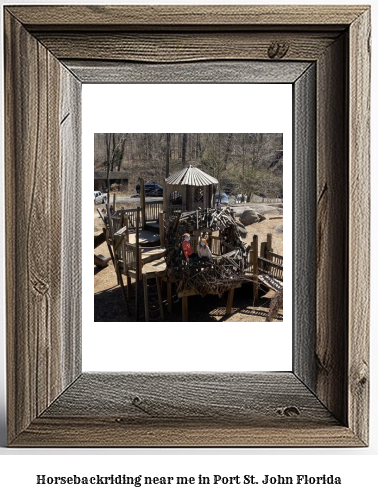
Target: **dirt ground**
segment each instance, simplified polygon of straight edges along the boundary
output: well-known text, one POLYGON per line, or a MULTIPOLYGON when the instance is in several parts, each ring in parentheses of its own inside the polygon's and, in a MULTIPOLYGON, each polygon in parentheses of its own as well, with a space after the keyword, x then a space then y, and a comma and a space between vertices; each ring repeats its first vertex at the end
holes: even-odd
MULTIPOLYGON (((212 295, 207 295, 205 300, 198 296, 189 297, 189 321, 196 322, 260 322, 265 321, 266 314, 269 306, 270 298, 269 294, 261 297, 254 305, 252 285, 244 283, 241 288, 235 290, 232 312, 228 317, 224 316, 227 296, 220 297, 212 295)), ((134 296, 134 282, 132 286, 132 297, 129 303, 131 314, 129 318, 126 313, 126 308, 122 298, 121 289, 118 285, 114 267, 111 260, 106 268, 98 268, 94 265, 94 299, 95 321, 102 322, 126 322, 135 321, 134 312, 135 301, 134 296)), ((259 243, 266 241, 266 235, 271 232, 273 236, 273 251, 278 254, 283 255, 283 232, 274 232, 283 222, 282 205, 275 206, 269 205, 235 205, 235 211, 240 214, 246 208, 253 208, 263 213, 266 219, 260 222, 247 226, 248 235, 245 241, 250 244, 254 234, 258 235, 259 243)), ((173 311, 169 316, 165 308, 165 322, 181 322, 181 300, 173 296, 173 311)), ((104 226, 96 208, 103 205, 94 208, 94 234, 100 234, 104 226)), ((139 309, 139 321, 144 321, 144 311, 142 289, 140 286, 139 309)), ((95 249, 95 253, 109 256, 107 245, 105 243, 95 249)), ((282 321, 282 315, 279 315, 275 321, 282 321)))

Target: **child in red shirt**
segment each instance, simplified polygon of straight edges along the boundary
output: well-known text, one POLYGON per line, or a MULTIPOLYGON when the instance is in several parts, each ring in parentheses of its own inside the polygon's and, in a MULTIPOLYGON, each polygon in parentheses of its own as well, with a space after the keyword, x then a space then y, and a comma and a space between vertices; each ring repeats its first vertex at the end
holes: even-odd
POLYGON ((189 233, 185 233, 183 236, 182 249, 185 256, 187 262, 189 262, 189 256, 193 253, 190 242, 190 235, 189 233))

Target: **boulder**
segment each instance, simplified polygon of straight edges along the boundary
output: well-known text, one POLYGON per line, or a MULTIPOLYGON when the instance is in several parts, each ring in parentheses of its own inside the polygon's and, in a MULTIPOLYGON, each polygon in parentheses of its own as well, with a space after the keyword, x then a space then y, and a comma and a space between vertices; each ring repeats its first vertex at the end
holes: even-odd
POLYGON ((240 216, 244 211, 249 210, 253 210, 257 213, 262 214, 273 213, 277 211, 278 210, 274 207, 267 205, 246 203, 248 204, 230 205, 230 207, 235 214, 236 216, 240 216))
POLYGON ((235 221, 238 227, 241 238, 245 239, 247 237, 248 233, 245 227, 241 222, 236 220, 237 221, 235 221))
POLYGON ((283 233, 283 224, 281 224, 277 226, 276 227, 274 230, 275 233, 283 233))
POLYGON ((260 218, 260 222, 266 219, 266 217, 259 212, 256 212, 256 213, 259 217, 260 218))
POLYGON ((243 212, 239 219, 241 223, 245 226, 247 226, 257 222, 260 222, 261 218, 258 213, 251 209, 248 209, 243 212))
POLYGON ((277 208, 273 206, 264 204, 255 204, 253 207, 253 208, 257 213, 262 214, 266 214, 273 213, 277 211, 277 208))

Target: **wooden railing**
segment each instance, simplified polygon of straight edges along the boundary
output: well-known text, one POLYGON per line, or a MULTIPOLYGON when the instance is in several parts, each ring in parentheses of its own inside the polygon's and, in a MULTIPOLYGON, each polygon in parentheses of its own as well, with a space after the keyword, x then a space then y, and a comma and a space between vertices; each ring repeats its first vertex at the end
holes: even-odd
POLYGON ((210 235, 209 242, 209 246, 211 251, 214 256, 220 256, 222 253, 222 238, 218 236, 216 236, 210 235))
MULTIPOLYGON (((136 220, 137 208, 133 209, 121 209, 117 210, 112 218, 113 227, 113 231, 116 232, 120 229, 125 225, 127 220, 130 229, 135 229, 136 225, 136 220)), ((145 222, 155 221, 159 221, 159 212, 162 210, 163 204, 161 201, 146 202, 145 209, 145 222)), ((142 216, 139 221, 142 223, 142 216)))
MULTIPOLYGON (((115 250, 116 257, 118 261, 119 267, 123 275, 127 275, 127 271, 136 271, 137 267, 137 249, 135 244, 131 244, 127 242, 123 235, 122 236, 116 235, 115 238, 115 244, 116 252, 115 250), (118 241, 122 238, 121 242, 118 241)), ((140 248, 139 250, 139 262, 140 260, 140 248)))
POLYGON ((254 196, 251 196, 251 202, 264 203, 283 203, 283 198, 268 198, 260 197, 256 195, 252 195, 254 196))
POLYGON ((120 210, 117 210, 115 214, 112 218, 113 228, 114 233, 126 225, 126 220, 128 223, 128 227, 131 229, 135 229, 136 223, 137 209, 124 209, 120 210))
POLYGON ((161 258, 165 255, 166 251, 164 246, 146 248, 137 246, 136 244, 127 242, 127 237, 125 232, 120 231, 119 234, 115 234, 115 253, 121 273, 128 276, 130 271, 136 273, 142 274, 143 265, 161 258))
POLYGON ((271 250, 272 246, 272 236, 269 232, 267 236, 267 241, 262 243, 260 249, 260 255, 258 252, 258 238, 256 234, 253 238, 253 241, 248 254, 246 273, 257 274, 257 272, 269 274, 272 277, 281 281, 283 280, 283 256, 275 253, 271 250))
POLYGON ((262 257, 258 257, 258 268, 259 272, 265 273, 268 274, 274 278, 280 280, 280 282, 283 278, 283 265, 262 257))
POLYGON ((158 221, 159 219, 159 212, 162 210, 163 206, 163 202, 161 201, 154 201, 150 202, 146 202, 145 218, 146 222, 151 221, 158 221))

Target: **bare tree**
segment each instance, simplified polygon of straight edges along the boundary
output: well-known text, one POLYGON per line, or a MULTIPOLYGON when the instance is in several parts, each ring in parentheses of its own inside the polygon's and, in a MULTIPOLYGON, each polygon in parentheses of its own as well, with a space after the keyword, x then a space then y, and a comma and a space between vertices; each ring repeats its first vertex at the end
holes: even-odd
POLYGON ((171 141, 171 135, 172 134, 168 133, 166 135, 166 160, 165 177, 167 178, 169 177, 170 169, 170 163, 171 149, 170 145, 171 141))
POLYGON ((95 159, 96 168, 105 168, 110 171, 122 169, 127 157, 131 184, 141 176, 148 182, 152 181, 161 182, 173 172, 178 170, 190 162, 217 178, 221 184, 236 194, 240 193, 247 194, 249 199, 255 194, 262 194, 267 197, 282 197, 282 134, 250 133, 203 133, 172 133, 144 134, 133 133, 129 134, 104 134, 101 140, 96 140, 96 148, 102 153, 97 153, 95 159))
POLYGON ((185 166, 186 160, 186 152, 187 146, 188 134, 186 133, 183 134, 182 143, 182 166, 185 166))
POLYGON ((269 168, 278 151, 282 149, 282 134, 270 134, 257 133, 248 135, 246 139, 247 143, 247 154, 243 155, 244 159, 243 167, 239 175, 241 189, 247 196, 249 202, 253 194, 262 195, 266 197, 279 197, 282 192, 282 172, 272 172, 269 168))

